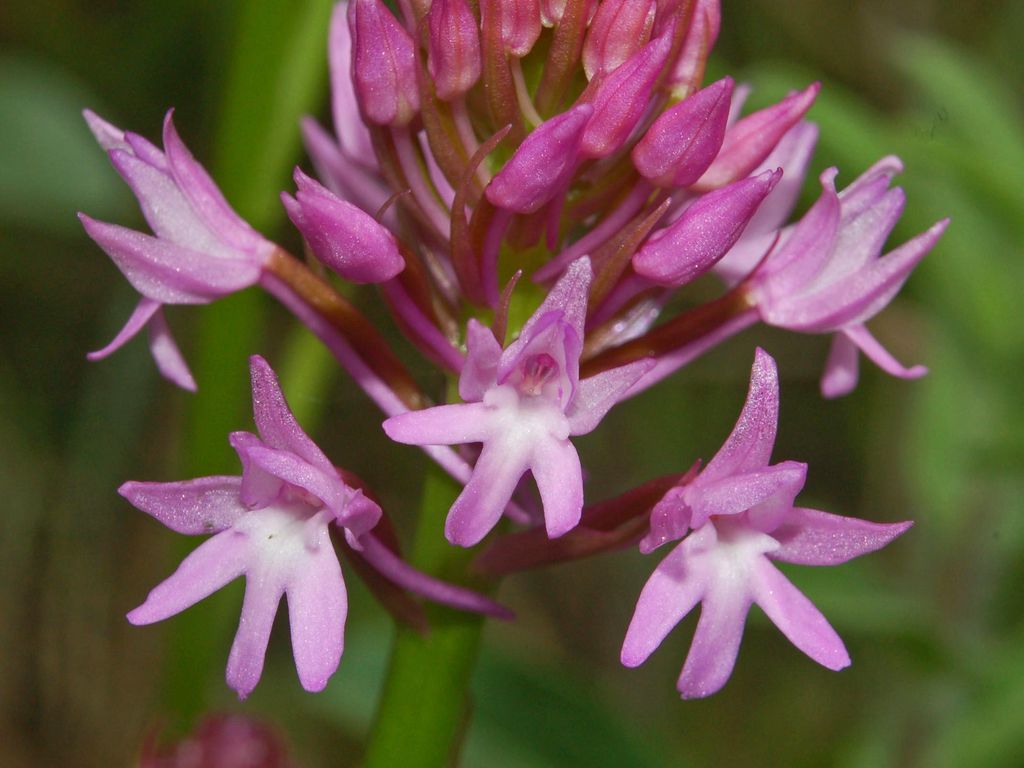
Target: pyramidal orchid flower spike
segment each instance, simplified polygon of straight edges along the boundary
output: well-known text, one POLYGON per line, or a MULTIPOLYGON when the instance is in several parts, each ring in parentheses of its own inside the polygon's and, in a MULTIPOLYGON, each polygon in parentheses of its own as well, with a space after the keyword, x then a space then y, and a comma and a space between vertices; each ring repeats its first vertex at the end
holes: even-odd
POLYGON ((167 327, 163 305, 203 304, 254 285, 272 295, 312 332, 383 414, 383 433, 351 435, 361 444, 379 440, 399 461, 405 444, 419 446, 432 460, 411 543, 415 566, 400 554, 405 539, 359 479, 336 467, 297 424, 266 361, 251 360, 256 433, 231 434, 242 474, 170 483, 125 483, 121 493, 175 532, 209 537, 128 618, 137 625, 167 619, 239 576, 247 578, 242 617, 228 663, 227 681, 244 698, 258 682, 275 612, 287 595, 294 657, 302 686, 320 691, 340 663, 348 603, 338 553, 353 564, 387 609, 414 628, 448 622, 447 608, 459 609, 457 642, 444 630, 415 637, 401 624, 366 756, 367 767, 412 763, 414 745, 439 744, 438 765, 456 753, 482 616, 510 617, 490 596, 499 576, 637 546, 643 554, 674 545, 641 592, 620 656, 627 666, 640 665, 699 602, 701 614, 678 687, 684 698, 706 696, 723 687, 734 666, 747 613, 755 602, 798 649, 832 670, 850 663, 842 642, 819 611, 776 569, 776 562, 831 566, 882 547, 910 525, 882 525, 795 506, 809 468, 801 462, 770 460, 780 411, 775 361, 758 349, 746 403, 731 434, 710 462, 589 500, 575 438, 601 429, 606 413, 757 323, 834 338, 821 389, 830 398, 854 389, 860 352, 900 379, 925 373, 897 362, 864 325, 886 307, 946 228, 946 220, 882 255, 906 201, 892 182, 902 163, 887 156, 839 192, 834 168, 823 173, 818 201, 794 222, 793 213, 818 138, 812 109, 821 84, 803 84, 773 106, 743 114, 748 87, 729 78, 704 82, 723 17, 719 0, 399 0, 351 0, 334 6, 327 37, 332 127, 305 117, 300 126, 313 171, 298 169, 280 201, 308 256, 298 260, 239 218, 179 138, 168 113, 161 149, 86 112, 89 127, 139 201, 152 235, 80 216, 85 228, 142 296, 124 329, 91 359, 104 357, 146 328, 157 364, 167 378, 191 390, 196 385, 167 327), (424 690, 432 691, 429 707, 407 707, 424 690), (446 607, 423 611, 414 597, 446 607), (377 328, 385 310, 394 334, 377 328), (358 309, 380 299, 384 312, 358 309))
POLYGON ((755 602, 795 646, 821 665, 836 671, 849 665, 850 659, 842 641, 816 607, 782 575, 772 561, 814 565, 837 565, 881 548, 906 531, 912 523, 879 524, 794 506, 794 499, 804 483, 806 466, 795 462, 768 465, 774 443, 778 413, 778 380, 774 359, 758 349, 751 377, 750 392, 735 429, 708 466, 687 487, 671 489, 652 511, 651 531, 641 543, 641 551, 649 551, 668 540, 684 539, 657 567, 642 591, 622 647, 621 661, 630 668, 644 662, 670 632, 699 602, 702 607, 696 633, 677 685, 682 698, 701 698, 715 693, 726 683, 734 667, 748 610, 755 602))
POLYGON ((400 563, 370 534, 381 519, 382 509, 360 489, 349 486, 316 444, 303 432, 288 407, 273 371, 261 357, 252 357, 251 366, 254 416, 259 435, 236 431, 230 438, 244 468, 241 477, 216 476, 171 483, 127 482, 119 492, 134 505, 174 531, 189 535, 214 534, 183 561, 177 572, 151 591, 145 602, 127 615, 137 625, 159 622, 187 608, 243 574, 247 581, 242 616, 227 664, 227 682, 244 699, 253 691, 261 676, 271 626, 282 596, 288 600, 293 653, 300 681, 307 691, 322 691, 339 664, 343 649, 347 604, 345 582, 328 531, 332 525, 343 531, 348 544, 390 579, 418 593, 462 609, 480 611, 507 618, 509 613, 488 599, 443 584, 400 563))

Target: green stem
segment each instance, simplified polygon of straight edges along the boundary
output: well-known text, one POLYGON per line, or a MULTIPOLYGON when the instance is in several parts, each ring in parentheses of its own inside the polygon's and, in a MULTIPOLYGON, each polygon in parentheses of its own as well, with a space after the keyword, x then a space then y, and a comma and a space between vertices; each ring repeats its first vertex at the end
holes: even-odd
MULTIPOLYGON (((484 620, 482 616, 432 605, 426 608, 431 629, 425 636, 405 626, 397 627, 388 672, 365 754, 365 768, 434 768, 456 764, 469 713, 467 690, 477 657, 484 620)), ((439 469, 431 465, 427 473, 422 500, 422 507, 411 555, 412 563, 425 572, 452 582, 479 588, 483 585, 468 578, 465 570, 474 552, 451 546, 443 537, 444 519, 460 487, 439 469)))

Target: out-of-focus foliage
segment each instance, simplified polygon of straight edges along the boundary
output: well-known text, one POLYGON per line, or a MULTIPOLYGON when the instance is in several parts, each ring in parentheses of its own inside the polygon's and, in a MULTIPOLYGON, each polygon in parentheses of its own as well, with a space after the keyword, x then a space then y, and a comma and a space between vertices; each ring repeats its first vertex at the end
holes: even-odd
MULTIPOLYGON (((474 687, 475 718, 463 753, 467 767, 670 765, 1017 766, 1024 751, 1024 428, 1017 382, 1024 368, 1024 325, 1018 297, 1024 283, 1024 70, 1017 46, 1024 35, 1024 6, 1016 2, 823 4, 814 0, 727 2, 715 68, 753 82, 757 104, 819 78, 825 87, 810 116, 822 129, 814 170, 837 164, 846 183, 884 153, 903 156, 908 204, 894 244, 948 215, 952 226, 875 328, 906 362, 926 362, 933 372, 920 382, 900 383, 866 370, 864 386, 838 404, 820 401, 815 384, 826 350, 814 339, 772 332, 750 332, 618 411, 582 446, 592 499, 715 453, 742 403, 754 342, 768 345, 783 374, 778 458, 810 462, 806 504, 875 520, 916 519, 916 528, 882 554, 840 568, 787 570, 847 639, 855 665, 837 676, 798 655, 763 617, 754 614, 733 679, 721 694, 704 702, 679 703, 673 686, 695 621, 688 619, 641 670, 618 667, 618 648, 636 596, 656 559, 631 552, 509 580, 501 594, 522 616, 518 625, 491 627, 474 687), (609 454, 608 445, 642 446, 634 455, 609 454)), ((130 297, 107 260, 76 228, 75 209, 129 224, 138 213, 78 117, 84 106, 153 137, 165 108, 174 105, 184 134, 236 204, 269 234, 281 236, 276 196, 300 154, 295 116, 324 105, 326 2, 14 2, 0 7, 0 328, 0 475, 6 504, 0 528, 0 765, 126 765, 155 723, 181 730, 203 709, 240 709, 277 721, 302 766, 357 764, 391 641, 389 623, 353 579, 347 649, 340 672, 321 696, 303 694, 290 667, 286 634, 276 630, 264 683, 244 706, 233 702, 221 678, 238 592, 154 628, 128 630, 122 617, 180 557, 163 530, 123 504, 113 491, 126 478, 166 479, 225 471, 226 431, 248 426, 244 357, 258 349, 280 362, 295 410, 337 460, 370 480, 399 521, 413 509, 423 462, 409 450, 399 466, 366 402, 277 311, 263 309, 255 294, 203 310, 191 330, 201 394, 191 399, 158 382, 140 344, 95 367, 84 364, 84 352, 103 343, 128 310, 130 297)))

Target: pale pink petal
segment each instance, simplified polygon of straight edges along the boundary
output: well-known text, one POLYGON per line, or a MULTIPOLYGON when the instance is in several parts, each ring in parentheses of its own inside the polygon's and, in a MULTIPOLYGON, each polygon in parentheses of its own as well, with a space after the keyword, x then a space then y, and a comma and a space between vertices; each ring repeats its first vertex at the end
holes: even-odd
POLYGON ((225 530, 204 542, 185 558, 174 573, 150 592, 145 602, 127 614, 128 621, 136 625, 150 624, 167 618, 178 613, 205 598, 242 574, 246 564, 248 549, 247 537, 230 530, 225 530))
POLYGON ((416 445, 446 445, 481 442, 492 433, 492 410, 482 403, 468 403, 443 405, 397 415, 385 420, 383 428, 388 437, 397 442, 416 445))
POLYGON ((445 525, 445 537, 453 544, 466 547, 475 545, 489 533, 498 522, 520 479, 528 467, 528 456, 521 455, 522 451, 496 441, 485 445, 476 463, 471 478, 450 509, 445 525))
POLYGON ((769 554, 772 559, 804 565, 838 565, 854 558, 880 549, 905 532, 913 525, 910 521, 887 524, 875 523, 855 518, 845 517, 811 509, 796 507, 791 510, 784 524, 770 534, 781 544, 779 548, 769 554))
POLYGON ((759 558, 752 566, 750 587, 754 601, 761 607, 776 626, 796 647, 818 663, 832 670, 838 670, 849 666, 850 658, 841 639, 818 609, 774 566, 766 558, 759 558))
POLYGON ((272 574, 263 574, 264 578, 247 574, 246 587, 239 625, 230 651, 226 672, 226 679, 229 686, 237 692, 240 699, 245 699, 253 690, 261 677, 265 655, 273 622, 284 588, 272 574))
POLYGON ((611 408, 623 398, 628 389, 646 373, 655 366, 656 361, 652 359, 646 359, 605 371, 589 378, 580 380, 566 414, 569 419, 571 435, 579 435, 586 434, 594 430, 611 408))
POLYGON ((489 327, 488 328, 472 317, 467 324, 466 341, 466 357, 459 381, 459 393, 464 401, 478 401, 482 399, 486 390, 495 384, 498 364, 503 350, 489 327))
POLYGON ((549 538, 556 538, 578 526, 583 506, 582 470, 576 448, 569 441, 543 435, 532 442, 532 454, 529 466, 539 489, 543 507, 546 528, 549 538))
POLYGON ((712 482, 701 482, 701 477, 683 491, 683 497, 692 511, 691 528, 701 528, 713 515, 728 516, 740 514, 777 496, 791 503, 805 482, 807 465, 795 462, 785 462, 774 466, 768 466, 736 473, 712 482))
POLYGON ((162 309, 158 308, 158 311, 154 313, 149 324, 149 347, 158 369, 163 376, 186 391, 194 392, 198 389, 195 380, 169 329, 162 309))
POLYGON ((628 667, 636 667, 643 663, 660 644, 672 629, 683 619, 702 598, 707 588, 709 575, 701 562, 688 557, 689 545, 684 541, 671 552, 656 568, 642 590, 624 640, 620 656, 622 664, 628 667))
POLYGON ((853 391, 859 379, 859 349, 850 339, 846 331, 839 331, 833 335, 830 350, 820 384, 822 396, 831 399, 846 395, 853 391))
POLYGON ((917 365, 907 368, 897 361, 873 336, 864 325, 856 325, 843 329, 842 333, 870 359, 887 373, 896 377, 906 379, 919 378, 927 374, 928 370, 924 365, 917 365))
POLYGON ((229 442, 238 455, 243 467, 242 480, 240 490, 240 499, 248 508, 261 508, 278 499, 284 487, 284 481, 263 469, 251 459, 251 453, 253 449, 265 447, 263 442, 257 436, 240 431, 229 434, 229 442))
POLYGON ((196 212, 173 178, 167 173, 137 157, 134 153, 115 150, 110 153, 112 164, 128 184, 137 198, 143 215, 157 237, 180 246, 214 257, 228 259, 236 256, 236 251, 226 246, 218 237, 216 233, 196 212))
POLYGON ((258 252, 267 251, 271 246, 231 208, 218 188, 202 166, 197 162, 180 138, 173 124, 173 110, 169 110, 164 120, 163 143, 171 173, 183 194, 187 197, 195 212, 219 238, 232 247, 255 256, 258 252))
POLYGON ((83 214, 78 214, 86 232, 111 258, 135 289, 148 298, 167 304, 189 304, 204 303, 252 285, 259 279, 260 267, 243 261, 215 258, 127 228, 97 221, 83 214))
POLYGON ((137 508, 147 513, 172 530, 189 535, 217 533, 233 525, 248 509, 239 501, 241 478, 233 476, 212 476, 185 481, 165 483, 143 482, 126 482, 118 489, 119 493, 137 508))
POLYGON ((255 354, 250 358, 254 419, 262 439, 271 447, 290 451, 329 475, 335 472, 333 465, 320 449, 306 434, 298 424, 288 405, 275 374, 265 359, 255 354))
POLYGON ((299 678, 304 689, 313 692, 323 690, 338 666, 344 648, 344 630, 347 612, 346 589, 337 557, 329 540, 325 540, 313 553, 307 550, 302 568, 297 568, 285 587, 288 607, 292 649, 299 678))
POLYGON ((330 22, 328 40, 328 58, 330 73, 332 114, 335 132, 339 139, 341 147, 348 156, 370 164, 376 164, 368 129, 360 118, 352 75, 352 40, 347 18, 348 2, 338 2, 333 10, 330 22))
POLYGON ((253 445, 245 450, 250 463, 246 468, 247 474, 254 467, 293 486, 303 489, 322 501, 324 505, 337 516, 343 515, 349 496, 348 489, 335 472, 325 472, 296 455, 287 451, 260 445, 253 445))
POLYGON ((767 466, 775 441, 778 416, 779 398, 777 369, 774 359, 759 347, 756 351, 747 398, 737 422, 728 438, 700 475, 702 483, 727 477, 743 471, 767 466))
POLYGON ((722 688, 730 676, 736 661, 751 600, 746 583, 720 583, 721 575, 716 573, 716 578, 708 587, 708 591, 701 601, 701 612, 694 638, 677 684, 677 688, 684 699, 708 697, 722 688))
POLYGON ((110 343, 101 349, 87 354, 87 359, 91 361, 97 361, 105 358, 119 349, 141 331, 161 306, 159 302, 143 297, 136 306, 127 322, 110 343))
POLYGON ((104 150, 120 149, 124 150, 129 148, 125 141, 125 132, 103 119, 89 109, 84 109, 83 115, 91 132, 104 150))

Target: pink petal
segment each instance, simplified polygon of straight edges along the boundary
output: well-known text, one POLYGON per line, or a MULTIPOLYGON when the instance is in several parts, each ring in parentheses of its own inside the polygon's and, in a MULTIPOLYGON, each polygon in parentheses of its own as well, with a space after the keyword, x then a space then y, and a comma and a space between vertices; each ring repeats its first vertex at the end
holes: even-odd
POLYGON ((548 313, 558 311, 562 313, 564 322, 569 325, 580 339, 584 338, 584 329, 590 284, 593 278, 593 272, 589 258, 584 256, 573 261, 548 293, 541 305, 524 325, 520 333, 519 339, 531 336, 548 313))
POLYGON ((606 0, 598 4, 589 25, 582 51, 582 60, 584 71, 588 80, 598 75, 616 70, 647 42, 651 34, 656 13, 656 3, 652 0, 606 0))
POLYGON ((97 221, 83 214, 78 215, 89 235, 111 258, 135 289, 148 298, 167 304, 189 304, 204 303, 252 285, 259 279, 259 267, 242 261, 214 258, 126 228, 97 221))
POLYGON ((671 552, 655 569, 642 591, 625 637, 620 656, 622 664, 628 667, 636 667, 643 663, 660 644, 672 629, 683 619, 702 598, 707 590, 709 575, 700 561, 689 557, 692 545, 685 541, 671 552))
POLYGON ((817 200, 791 231, 785 241, 763 266, 758 274, 759 282, 763 283, 761 301, 763 315, 770 316, 774 312, 773 305, 787 300, 800 293, 824 267, 831 256, 840 220, 840 203, 834 187, 834 179, 838 170, 831 168, 820 174, 822 192, 817 200))
POLYGON ((858 347, 851 341, 846 332, 840 331, 833 335, 830 350, 820 384, 820 389, 823 397, 831 399, 846 395, 853 391, 857 384, 859 376, 859 354, 858 347))
POLYGON ((692 511, 691 528, 701 528, 713 515, 728 516, 743 513, 777 496, 791 503, 805 482, 807 465, 795 462, 786 462, 779 464, 736 473, 711 482, 703 482, 701 476, 683 491, 683 496, 692 511))
POLYGON ((107 151, 115 149, 127 150, 128 146, 125 141, 125 132, 103 119, 89 109, 85 109, 82 113, 90 130, 102 148, 107 151))
MULTIPOLYGON (((359 162, 359 156, 353 158, 341 152, 330 136, 311 117, 301 120, 301 131, 306 149, 321 180, 336 194, 355 204, 365 212, 375 214, 391 194, 378 176, 359 162)), ((393 229, 397 223, 395 207, 390 207, 382 217, 381 223, 393 229)), ((368 160, 374 158, 372 154, 363 156, 368 160)))
POLYGON ((157 237, 188 249, 217 258, 233 258, 237 253, 223 244, 217 235, 197 213, 169 173, 139 158, 133 153, 115 150, 110 153, 112 164, 129 185, 137 198, 144 217, 157 237))
POLYGON ((498 522, 520 479, 528 467, 528 457, 504 445, 487 443, 476 463, 471 478, 450 509, 445 525, 445 536, 453 544, 466 547, 475 545, 489 533, 498 522))
POLYGON ((265 447, 263 442, 256 436, 246 432, 239 431, 229 434, 229 442, 238 455, 243 468, 240 496, 241 502, 251 509, 264 507, 278 499, 284 487, 284 481, 265 470, 252 460, 251 453, 252 449, 265 447))
POLYGON ((348 488, 334 472, 328 473, 288 451, 259 445, 253 445, 246 450, 250 463, 247 472, 254 466, 274 477, 305 490, 323 502, 326 507, 340 517, 344 512, 349 496, 348 488))
POLYGON ((231 530, 225 530, 204 542, 185 558, 174 573, 150 592, 145 602, 127 614, 128 621, 136 625, 151 624, 178 613, 205 598, 242 574, 246 565, 248 545, 246 537, 231 530))
POLYGON ((779 324, 787 328, 817 332, 865 322, 886 307, 900 290, 912 271, 936 243, 948 224, 948 220, 944 220, 856 273, 792 302, 792 306, 781 307, 778 314, 779 324))
POLYGON ((119 493, 137 508, 145 512, 176 532, 191 535, 217 533, 233 525, 248 509, 239 499, 241 478, 233 476, 212 476, 185 481, 166 483, 140 482, 126 482, 118 489, 119 493))
POLYGON ((905 379, 912 379, 919 378, 927 374, 928 370, 924 365, 918 365, 907 368, 897 361, 871 334, 864 325, 856 325, 843 329, 842 333, 851 341, 870 359, 883 370, 891 375, 905 379))
POLYGON ((376 164, 368 129, 360 118, 352 75, 352 40, 347 17, 349 3, 339 2, 333 10, 329 26, 328 53, 331 87, 331 103, 334 129, 344 153, 350 157, 359 159, 371 164, 376 164))
POLYGON ((818 663, 834 671, 850 666, 850 658, 841 639, 818 609, 774 566, 766 558, 760 558, 752 565, 751 588, 754 601, 761 607, 776 626, 796 647, 818 663))
POLYGON ((181 191, 188 199, 194 210, 219 238, 234 248, 254 256, 254 263, 258 263, 257 254, 273 247, 266 241, 230 207, 223 195, 205 170, 194 158, 180 138, 173 124, 173 110, 169 110, 164 119, 163 142, 170 170, 181 191))
POLYGON ((270 447, 290 451, 330 476, 335 473, 334 466, 315 443, 310 439, 298 424, 287 403, 276 376, 266 360, 257 355, 250 357, 254 418, 261 437, 270 447))
POLYGON ((313 692, 323 690, 338 666, 344 648, 344 630, 347 612, 347 596, 341 570, 334 550, 328 539, 313 552, 307 552, 303 566, 297 569, 285 587, 287 597, 292 648, 298 675, 304 689, 313 692))
POLYGON ((770 554, 770 558, 786 562, 807 565, 837 565, 854 558, 880 549, 905 532, 913 525, 910 521, 888 524, 875 523, 855 518, 845 517, 811 509, 796 507, 790 511, 784 524, 771 534, 781 546, 770 554))
POLYGON ((622 399, 631 386, 656 365, 656 361, 652 359, 645 359, 602 372, 589 378, 580 380, 566 414, 569 419, 571 435, 580 435, 589 433, 596 427, 612 407, 622 399))
POLYGON ((117 334, 114 339, 101 349, 88 353, 86 357, 90 361, 97 361, 105 358, 119 349, 141 331, 161 306, 159 302, 143 297, 136 306, 127 322, 117 334))
POLYGON ((272 626, 284 589, 275 579, 260 578, 247 574, 246 588, 239 625, 230 652, 226 670, 226 679, 229 686, 234 689, 243 701, 253 691, 261 676, 267 647, 272 626))
POLYGON ((737 422, 728 438, 700 475, 701 483, 725 478, 746 470, 762 468, 768 465, 776 435, 779 402, 777 369, 774 359, 759 347, 755 353, 755 360, 752 368, 750 385, 745 403, 737 422))
POLYGON ((451 101, 463 95, 479 80, 481 73, 480 36, 476 20, 467 0, 434 0, 426 14, 429 25, 428 50, 428 67, 436 89, 437 97, 445 101, 451 101))
POLYGON ((416 445, 446 445, 481 442, 491 435, 493 410, 481 403, 443 405, 397 415, 386 420, 383 424, 383 428, 388 437, 397 442, 416 445))
POLYGON ((161 374, 170 381, 186 391, 194 392, 198 390, 195 380, 169 329, 162 309, 158 309, 149 324, 149 345, 151 353, 161 374))
POLYGON ((560 440, 548 435, 533 441, 532 453, 529 466, 539 489, 543 507, 546 528, 549 538, 556 538, 575 528, 579 522, 583 505, 582 470, 576 448, 567 440, 560 440))
POLYGON ((703 698, 720 690, 728 679, 735 665, 751 600, 746 583, 720 583, 716 581, 710 584, 701 604, 701 612, 694 638, 677 684, 677 688, 684 699, 703 698))
POLYGON ((464 401, 478 401, 482 399, 486 390, 495 384, 498 364, 503 350, 489 327, 488 328, 472 317, 467 324, 466 341, 467 354, 459 380, 459 393, 464 401))

